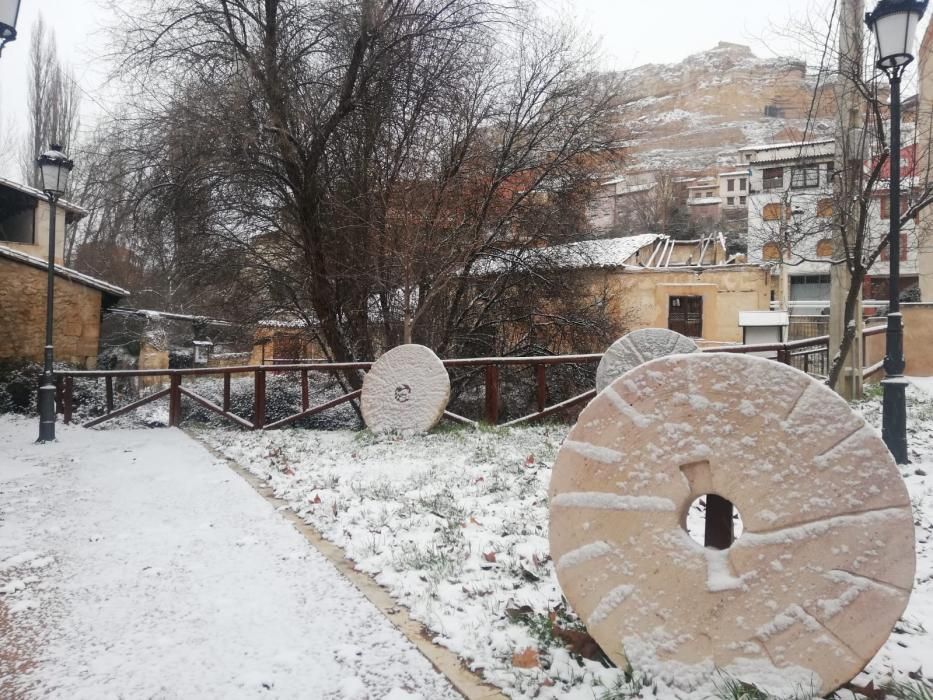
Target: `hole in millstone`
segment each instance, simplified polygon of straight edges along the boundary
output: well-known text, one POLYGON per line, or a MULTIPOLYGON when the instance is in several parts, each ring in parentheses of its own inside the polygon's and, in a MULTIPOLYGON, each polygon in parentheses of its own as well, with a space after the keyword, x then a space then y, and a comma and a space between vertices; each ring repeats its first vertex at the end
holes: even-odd
POLYGON ((694 499, 687 510, 685 528, 690 537, 700 545, 724 550, 742 535, 743 529, 742 518, 737 508, 728 500, 715 494, 706 493, 694 499))

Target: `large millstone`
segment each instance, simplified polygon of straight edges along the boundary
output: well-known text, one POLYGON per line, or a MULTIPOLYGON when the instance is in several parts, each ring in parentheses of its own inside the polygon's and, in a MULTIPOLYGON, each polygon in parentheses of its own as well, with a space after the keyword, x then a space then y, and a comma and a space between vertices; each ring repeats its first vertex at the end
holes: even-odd
POLYGON ((621 667, 629 660, 634 668, 683 689, 696 688, 716 677, 715 668, 779 696, 802 689, 821 696, 852 679, 881 647, 907 604, 915 573, 914 528, 908 492, 892 458, 874 431, 835 393, 799 371, 770 360, 738 355, 697 353, 663 358, 640 366, 619 378, 584 409, 558 454, 550 486, 550 543, 560 585, 602 649, 621 667), (693 499, 713 492, 733 502, 744 522, 745 531, 727 550, 704 549, 686 533, 686 513, 693 499))
POLYGON ((598 366, 596 376, 596 391, 601 391, 621 375, 637 366, 653 359, 675 354, 696 352, 698 348, 695 342, 689 338, 674 331, 658 328, 649 328, 634 331, 625 335, 610 346, 604 354, 598 366))
POLYGON ((429 431, 441 418, 449 400, 450 390, 449 376, 442 362, 429 348, 414 343, 395 347, 384 354, 374 363, 364 379, 361 400, 361 408, 366 425, 374 432, 388 432, 392 431, 416 433, 429 431))

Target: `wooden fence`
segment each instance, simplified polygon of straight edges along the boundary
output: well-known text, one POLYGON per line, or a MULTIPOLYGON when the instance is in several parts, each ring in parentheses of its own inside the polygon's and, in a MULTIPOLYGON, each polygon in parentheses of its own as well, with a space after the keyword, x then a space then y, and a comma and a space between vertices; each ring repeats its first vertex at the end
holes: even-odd
MULTIPOLYGON (((366 372, 371 366, 371 362, 307 363, 180 369, 67 371, 56 374, 56 404, 66 423, 72 422, 74 411, 74 387, 77 380, 103 378, 105 383, 105 413, 84 423, 84 427, 95 426, 163 398, 168 400, 170 426, 178 426, 182 420, 183 397, 245 429, 268 430, 284 427, 359 398, 362 391, 353 390, 321 403, 311 405, 309 373, 335 374, 348 371, 366 372), (295 413, 267 423, 266 398, 266 379, 269 372, 277 374, 293 371, 299 379, 301 390, 301 409, 295 413), (165 376, 168 386, 119 407, 114 402, 114 379, 165 376), (231 380, 234 375, 253 375, 253 417, 249 420, 231 411, 231 380), (220 375, 223 385, 221 404, 215 403, 184 384, 185 379, 220 375)), ((473 368, 484 376, 483 421, 491 425, 500 425, 500 370, 504 367, 531 367, 534 372, 534 412, 501 424, 513 426, 540 420, 583 405, 596 395, 595 388, 549 406, 548 369, 564 365, 596 366, 603 354, 592 354, 528 357, 503 357, 448 359, 442 361, 447 368, 473 368)), ((778 361, 817 376, 825 375, 828 370, 828 335, 784 343, 714 347, 704 351, 768 355, 778 361)), ((454 422, 475 425, 477 421, 445 411, 445 417, 454 422)), ((883 326, 864 331, 867 336, 885 332, 883 326)))

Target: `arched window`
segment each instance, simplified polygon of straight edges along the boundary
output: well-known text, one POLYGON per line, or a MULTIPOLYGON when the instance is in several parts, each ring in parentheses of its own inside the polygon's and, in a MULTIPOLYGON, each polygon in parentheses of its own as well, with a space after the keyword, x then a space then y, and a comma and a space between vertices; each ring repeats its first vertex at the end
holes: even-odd
POLYGON ((827 237, 818 241, 816 248, 816 255, 819 257, 832 257, 834 248, 833 241, 827 237))
POLYGON ((764 245, 762 249, 762 259, 766 261, 777 261, 781 259, 781 254, 780 249, 776 243, 770 242, 764 245))

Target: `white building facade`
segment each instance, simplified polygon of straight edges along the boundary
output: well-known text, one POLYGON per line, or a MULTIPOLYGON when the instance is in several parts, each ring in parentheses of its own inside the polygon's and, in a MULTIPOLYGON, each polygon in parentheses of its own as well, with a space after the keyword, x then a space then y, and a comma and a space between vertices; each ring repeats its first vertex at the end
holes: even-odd
MULTIPOLYGON (((773 274, 781 276, 777 305, 793 314, 818 315, 828 313, 831 263, 833 256, 833 180, 835 149, 832 140, 747 147, 740 150, 740 156, 749 169, 748 220, 748 261, 773 264, 773 274)), ((917 228, 911 220, 901 227, 901 290, 906 291, 919 284, 917 228)), ((889 260, 885 249, 871 268, 863 289, 866 309, 884 305, 888 297, 889 260)), ((866 232, 870 240, 879 241, 887 234, 890 222, 886 182, 872 199, 866 232)))

